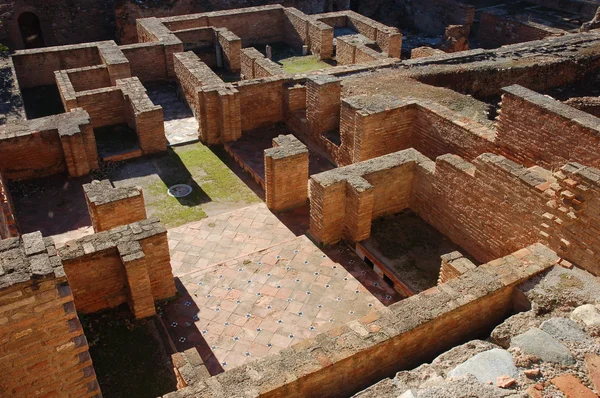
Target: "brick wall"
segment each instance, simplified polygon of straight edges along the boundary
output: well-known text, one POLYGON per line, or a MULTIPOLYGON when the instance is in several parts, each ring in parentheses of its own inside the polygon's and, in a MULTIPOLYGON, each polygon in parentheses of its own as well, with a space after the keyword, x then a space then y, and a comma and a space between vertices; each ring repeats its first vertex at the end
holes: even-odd
POLYGON ((77 94, 77 106, 85 110, 89 115, 93 128, 113 125, 126 122, 125 113, 125 103, 122 92, 118 87, 108 87, 82 92, 77 94))
POLYGON ((197 49, 207 49, 214 50, 216 41, 215 32, 214 27, 197 27, 193 28, 189 28, 184 30, 173 31, 173 33, 183 44, 185 52, 186 51, 197 49))
POLYGON ((88 344, 80 324, 69 285, 51 239, 45 239, 38 233, 23 235, 24 244, 15 238, 0 241, 0 265, 4 268, 0 282, 0 360, 0 394, 4 396, 27 397, 38 396, 91 397, 101 396, 88 350, 88 344), (4 272, 17 264, 21 267, 17 273, 4 272))
POLYGON ((497 142, 503 154, 527 166, 538 165, 546 168, 553 169, 560 167, 569 161, 579 162, 589 166, 600 167, 600 160, 598 156, 600 149, 600 119, 594 116, 520 86, 514 85, 503 89, 502 103, 497 125, 497 142))
POLYGON ((0 240, 9 238, 19 236, 19 231, 11 196, 7 186, 6 181, 2 173, 0 171, 0 240))
POLYGON ((98 47, 92 43, 84 45, 70 46, 43 48, 31 50, 25 50, 17 51, 12 57, 20 89, 55 84, 54 72, 58 70, 70 69, 102 64, 98 47))
POLYGON ((340 111, 341 81, 335 77, 324 75, 322 76, 316 76, 307 78, 306 87, 306 103, 308 128, 312 139, 318 140, 321 134, 338 128, 340 120, 340 111))
POLYGON ((241 119, 241 129, 244 131, 277 123, 283 121, 283 98, 284 86, 288 78, 276 76, 275 77, 265 78, 239 82, 236 86, 239 93, 239 99, 241 119))
POLYGON ((354 321, 311 339, 307 339, 277 354, 262 358, 211 378, 211 383, 196 384, 182 390, 168 394, 164 398, 186 398, 195 396, 234 395, 241 389, 269 398, 290 398, 311 396, 316 390, 323 397, 349 396, 385 378, 428 361, 448 349, 487 332, 505 319, 513 307, 512 296, 517 285, 556 264, 558 259, 555 253, 542 245, 537 244, 468 272, 442 286, 433 288, 392 305, 380 312, 372 312, 358 321, 354 321), (286 369, 287 377, 281 377, 281 369, 286 369))
POLYGON ((265 176, 265 200, 270 210, 279 211, 290 209, 305 204, 308 198, 309 154, 307 147, 292 135, 281 135, 273 139, 273 148, 264 150, 265 176))
POLYGON ((234 72, 240 72, 241 68, 240 52, 242 48, 242 43, 241 39, 229 30, 221 28, 217 30, 217 40, 222 50, 224 65, 227 70, 234 72))
POLYGON ((162 106, 154 105, 146 93, 146 90, 137 77, 122 79, 117 81, 117 87, 121 90, 124 104, 124 112, 128 125, 136 131, 140 148, 145 155, 166 151, 167 145, 165 134, 162 106))
POLYGON ((222 85, 223 82, 206 64, 202 63, 196 54, 192 52, 179 53, 174 55, 174 63, 175 73, 179 84, 184 94, 187 103, 197 117, 199 117, 199 102, 198 91, 200 87, 207 85, 222 85))
POLYGON ((286 75, 286 73, 280 65, 268 59, 253 47, 241 49, 241 72, 245 80, 257 78, 269 77, 279 75, 286 75))
POLYGON ((135 316, 142 317, 154 314, 148 312, 148 302, 169 298, 175 295, 176 291, 170 265, 170 259, 166 231, 155 218, 122 226, 70 242, 58 251, 63 262, 66 274, 69 279, 78 311, 88 313, 114 307, 128 301, 135 316))
POLYGON ((600 222, 600 170, 575 163, 569 163, 554 174, 557 180, 557 184, 552 186, 552 191, 546 191, 551 200, 547 202, 540 233, 541 241, 549 245, 562 257, 596 275, 600 275, 600 267, 598 257, 598 249, 600 245, 600 236, 598 229, 600 222))
POLYGON ((492 130, 435 103, 427 101, 399 100, 388 96, 372 95, 351 97, 343 99, 341 108, 340 125, 341 144, 333 156, 338 165, 347 165, 412 147, 432 159, 447 153, 457 154, 470 160, 482 153, 495 151, 495 141, 496 133, 492 130))
POLYGON ((131 72, 133 76, 137 76, 142 82, 161 80, 167 79, 167 70, 165 50, 163 45, 156 43, 141 43, 131 45, 121 46, 120 48, 130 63, 131 67, 131 72))
POLYGON ((525 168, 500 156, 487 153, 480 156, 470 163, 455 155, 443 155, 436 160, 434 173, 424 168, 417 169, 410 208, 416 212, 426 221, 479 261, 484 262, 506 255, 528 245, 539 241, 539 232, 545 205, 548 199, 542 193, 549 185, 544 175, 525 168))
POLYGON ((297 50, 301 49, 303 45, 308 43, 309 37, 308 28, 309 24, 307 15, 294 8, 290 7, 284 10, 285 17, 284 21, 285 35, 285 42, 297 50))
POLYGON ((110 75, 108 69, 105 65, 100 65, 98 66, 94 66, 69 70, 67 70, 68 77, 75 91, 79 92, 112 86, 110 75))
POLYGON ((128 224, 146 219, 146 213, 143 193, 140 188, 132 187, 122 187, 116 188, 107 180, 101 181, 93 181, 89 184, 85 184, 83 188, 93 228, 95 232, 99 232, 109 230, 115 227, 128 224))
POLYGON ((523 21, 509 17, 497 15, 492 10, 481 12, 478 36, 480 42, 483 48, 496 48, 504 45, 531 41, 538 40, 553 36, 558 36, 566 33, 565 31, 529 21, 523 21))

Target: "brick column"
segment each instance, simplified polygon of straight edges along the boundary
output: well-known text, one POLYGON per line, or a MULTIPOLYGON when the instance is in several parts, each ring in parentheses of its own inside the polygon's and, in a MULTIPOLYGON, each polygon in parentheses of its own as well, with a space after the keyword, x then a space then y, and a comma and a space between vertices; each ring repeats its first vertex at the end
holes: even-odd
POLYGON ((89 174, 91 168, 88 162, 85 146, 81 133, 74 134, 64 134, 60 135, 61 142, 69 175, 72 177, 78 177, 89 174))
POLYGON ((126 272, 127 281, 129 290, 128 301, 131 311, 137 319, 148 317, 156 315, 146 258, 138 241, 132 241, 127 243, 121 244, 117 247, 126 272))
POLYGON ((274 147, 264 151, 265 173, 265 193, 267 206, 271 209, 277 211, 285 210, 305 204, 308 197, 309 157, 308 148, 292 135, 280 136, 272 140, 274 147))
POLYGON ((339 129, 341 97, 341 81, 334 77, 326 75, 319 75, 321 76, 309 77, 306 84, 307 90, 306 96, 307 118, 310 134, 314 139, 318 139, 320 135, 328 131, 339 129))
POLYGON ((366 239, 370 236, 372 218, 374 195, 374 187, 361 177, 355 177, 348 184, 346 197, 345 234, 350 241, 355 242, 359 242, 366 239))

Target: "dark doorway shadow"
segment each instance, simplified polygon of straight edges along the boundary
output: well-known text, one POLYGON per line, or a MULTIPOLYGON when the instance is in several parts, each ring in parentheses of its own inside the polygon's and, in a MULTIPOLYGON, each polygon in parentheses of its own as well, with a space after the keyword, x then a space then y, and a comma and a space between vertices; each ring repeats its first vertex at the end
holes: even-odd
POLYGON ((24 12, 19 16, 18 21, 19 27, 23 42, 25 48, 27 49, 44 47, 45 45, 40 22, 38 16, 31 12, 24 12))
POLYGON ((104 397, 111 398, 128 397, 151 397, 162 396, 177 389, 177 380, 171 358, 171 352, 168 342, 168 338, 157 316, 137 321, 132 315, 126 303, 116 308, 88 315, 79 315, 88 342, 90 354, 92 359, 98 382, 104 397))

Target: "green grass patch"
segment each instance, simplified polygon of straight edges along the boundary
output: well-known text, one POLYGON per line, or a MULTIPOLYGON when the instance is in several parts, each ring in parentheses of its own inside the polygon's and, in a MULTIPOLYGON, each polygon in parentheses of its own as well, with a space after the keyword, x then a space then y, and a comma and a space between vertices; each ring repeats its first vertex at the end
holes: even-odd
POLYGON ((201 205, 209 202, 236 203, 242 202, 247 204, 260 202, 259 198, 229 168, 225 162, 208 148, 200 143, 170 149, 165 155, 156 158, 153 163, 161 179, 144 188, 147 207, 152 216, 159 217, 166 227, 170 228, 201 219, 207 216, 201 205), (182 198, 174 198, 167 194, 168 187, 177 184, 188 184, 194 189, 189 196, 182 198))
POLYGON ((329 68, 332 66, 326 62, 319 60, 318 56, 310 55, 308 56, 299 56, 291 57, 279 60, 279 62, 282 66, 285 72, 289 74, 306 73, 315 70, 329 68))

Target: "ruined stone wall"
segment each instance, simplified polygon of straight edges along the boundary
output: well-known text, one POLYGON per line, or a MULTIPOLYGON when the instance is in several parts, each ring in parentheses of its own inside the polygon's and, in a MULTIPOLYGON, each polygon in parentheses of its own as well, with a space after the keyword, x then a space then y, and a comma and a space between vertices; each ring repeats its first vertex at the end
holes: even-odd
POLYGON ((146 306, 150 298, 152 302, 174 296, 176 291, 171 270, 166 231, 155 218, 118 227, 109 231, 88 236, 75 241, 71 241, 58 251, 63 262, 66 274, 69 279, 78 311, 85 313, 89 313, 117 306, 128 301, 135 315, 138 300, 146 306), (131 278, 129 262, 143 259, 142 277, 131 278), (140 292, 144 293, 136 296, 140 292))
POLYGON ((41 232, 23 235, 23 245, 17 237, 0 241, 0 266, 3 275, 0 281, 0 345, 0 395, 26 397, 35 396, 96 397, 100 392, 88 350, 88 344, 79 321, 70 288, 51 238, 42 239, 41 232))
POLYGON ((409 76, 427 84, 447 88, 482 99, 500 95, 502 88, 512 84, 517 84, 539 92, 543 92, 555 87, 565 86, 593 78, 600 65, 600 55, 596 48, 600 35, 599 31, 591 31, 584 34, 572 34, 543 40, 504 46, 493 50, 478 49, 412 60, 403 61, 403 64, 409 67, 409 76))
POLYGON ((11 195, 8 189, 6 180, 0 171, 0 239, 7 239, 7 238, 19 236, 19 231, 11 195))
POLYGON ((272 77, 239 82, 236 86, 239 93, 239 99, 241 119, 241 130, 245 131, 260 127, 274 124, 283 121, 283 99, 284 85, 288 78, 277 76, 272 77))
POLYGON ((513 305, 512 296, 517 285, 554 265, 558 260, 556 254, 541 244, 536 244, 493 262, 469 271, 454 280, 396 303, 379 312, 373 311, 364 317, 311 339, 307 339, 280 352, 251 362, 211 378, 211 383, 195 384, 176 392, 168 394, 164 398, 185 398, 199 396, 232 396, 242 391, 250 391, 255 395, 271 398, 293 398, 310 396, 317 390, 322 398, 349 396, 387 377, 393 376, 399 371, 412 368, 430 360, 447 349, 487 332, 508 316, 513 305), (286 369, 286 376, 282 377, 282 369, 286 369))
POLYGON ((555 169, 570 161, 578 162, 593 167, 600 167, 600 161, 598 154, 600 147, 600 119, 594 116, 520 86, 513 85, 504 89, 497 127, 498 131, 497 142, 505 155, 526 166, 538 165, 550 169, 555 169))
POLYGON ((495 14, 492 9, 491 11, 481 13, 478 35, 479 42, 483 48, 496 48, 504 45, 539 40, 552 36, 558 36, 566 33, 565 31, 535 23, 530 21, 520 21, 520 20, 495 14))

